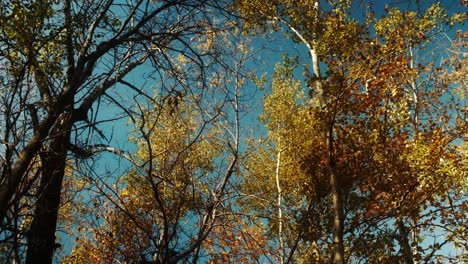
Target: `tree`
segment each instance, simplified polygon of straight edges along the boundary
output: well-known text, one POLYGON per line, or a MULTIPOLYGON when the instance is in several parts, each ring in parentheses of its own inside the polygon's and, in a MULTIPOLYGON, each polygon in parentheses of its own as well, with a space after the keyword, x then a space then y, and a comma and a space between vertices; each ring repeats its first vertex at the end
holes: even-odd
MULTIPOLYGON (((176 263, 180 262, 195 263, 199 261, 218 261, 227 257, 227 249, 240 255, 228 258, 244 263, 259 258, 263 241, 261 228, 247 225, 246 221, 233 207, 233 202, 236 198, 233 179, 245 157, 241 149, 241 125, 242 117, 249 108, 244 101, 247 72, 245 72, 244 63, 250 56, 246 47, 235 33, 219 31, 218 36, 220 45, 230 52, 220 58, 227 67, 222 71, 206 73, 209 81, 209 90, 194 83, 190 90, 176 85, 173 91, 162 95, 159 89, 151 103, 138 104, 131 117, 135 124, 132 139, 139 150, 134 154, 117 152, 132 163, 132 169, 117 181, 110 179, 94 183, 93 186, 100 186, 94 200, 105 195, 108 205, 94 209, 100 212, 80 227, 76 235, 79 239, 71 254, 64 260, 70 262, 97 262, 176 263), (236 39, 235 44, 227 44, 236 39)), ((181 73, 191 66, 184 57, 180 57, 174 63, 181 73)), ((203 49, 212 47, 201 45, 203 49)))
POLYGON ((260 145, 249 159, 245 169, 246 179, 242 189, 244 193, 249 194, 253 197, 242 203, 246 210, 250 210, 261 218, 265 217, 269 220, 270 236, 276 243, 278 247, 274 248, 272 252, 284 249, 282 254, 272 254, 279 260, 288 263, 301 258, 305 261, 311 261, 320 262, 320 256, 324 253, 316 250, 315 246, 321 234, 330 232, 330 227, 322 224, 328 220, 328 204, 330 200, 326 197, 329 190, 326 174, 326 170, 322 167, 325 161, 320 159, 324 153, 319 123, 315 114, 311 112, 312 104, 301 89, 301 83, 293 79, 293 72, 296 62, 288 59, 283 65, 277 67, 272 79, 272 92, 265 100, 263 113, 261 119, 269 130, 268 137, 260 141, 265 143, 260 145), (312 147, 315 152, 313 157, 307 155, 312 147), (314 178, 310 176, 308 171, 315 172, 314 178), (311 253, 311 258, 307 260, 304 256, 311 253), (306 155, 309 160, 305 162, 306 155))
POLYGON ((139 149, 136 158, 132 159, 135 165, 134 169, 120 181, 116 197, 108 196, 110 205, 101 209, 104 222, 93 231, 95 240, 80 239, 76 252, 69 260, 87 258, 86 262, 131 262, 152 260, 161 263, 174 263, 181 259, 186 259, 203 240, 206 230, 210 226, 211 216, 217 206, 208 200, 215 199, 206 185, 208 179, 215 169, 211 163, 219 155, 220 147, 216 134, 212 131, 205 131, 205 127, 210 126, 210 122, 204 122, 199 117, 204 115, 193 102, 194 98, 187 96, 177 104, 176 109, 170 108, 142 109, 142 115, 137 124, 139 134, 135 139, 139 149), (197 228, 187 228, 190 221, 196 221, 197 228), (188 218, 198 215, 197 220, 188 218), (83 253, 80 248, 87 249, 83 253))
MULTIPOLYGON (((51 263, 54 250, 57 214, 67 158, 70 153, 79 159, 88 158, 96 151, 89 140, 98 137, 105 139, 104 133, 98 128, 100 107, 104 102, 126 108, 115 97, 116 85, 131 96, 135 94, 147 94, 147 89, 137 87, 125 80, 139 66, 151 64, 154 68, 148 73, 162 78, 171 77, 173 85, 179 80, 172 60, 180 54, 192 63, 193 71, 190 81, 204 81, 203 74, 209 67, 208 58, 216 59, 214 55, 192 47, 200 42, 193 39, 206 36, 216 31, 217 25, 209 18, 213 12, 223 13, 223 3, 204 1, 132 1, 124 3, 113 1, 69 1, 58 4, 53 1, 2 1, 0 16, 2 27, 1 36, 2 62, 6 69, 2 81, 6 88, 1 98, 10 108, 2 109, 2 157, 3 161, 0 188, 0 218, 2 222, 2 238, 5 244, 17 239, 27 229, 27 262, 51 263), (33 215, 31 222, 18 214, 18 207, 33 215), (19 230, 18 221, 30 225, 19 230)), ((15 242, 14 252, 15 260, 20 258, 17 246, 23 246, 15 242)), ((5 253, 5 258, 10 258, 10 253, 5 253)), ((167 88, 171 84, 161 84, 167 88)))
MULTIPOLYGON (((463 97, 458 95, 449 101, 446 96, 458 90, 457 84, 441 85, 436 76, 444 76, 444 67, 436 68, 422 58, 416 68, 414 51, 422 52, 441 27, 460 21, 460 15, 448 16, 440 4, 431 5, 424 13, 406 12, 392 9, 380 20, 375 18, 372 12, 367 12, 367 20, 360 22, 350 15, 351 1, 335 1, 330 8, 319 9, 319 3, 287 2, 279 1, 267 6, 261 1, 238 1, 238 7, 252 25, 266 26, 265 20, 278 23, 276 29, 286 29, 295 40, 305 45, 312 61, 310 73, 306 70, 308 84, 312 100, 292 109, 292 117, 283 118, 284 123, 295 123, 290 119, 303 120, 300 109, 309 109, 320 135, 307 132, 305 124, 302 133, 309 136, 311 140, 320 139, 309 151, 301 152, 301 144, 291 156, 302 155, 302 163, 310 177, 318 180, 327 174, 329 188, 323 196, 333 200, 333 219, 329 216, 316 231, 320 231, 332 226, 333 242, 328 241, 328 232, 314 240, 301 225, 295 224, 304 235, 297 240, 309 241, 309 251, 316 251, 315 244, 326 242, 322 249, 333 243, 333 251, 321 255, 335 263, 364 259, 373 262, 380 261, 413 263, 419 260, 431 261, 443 245, 456 242, 457 231, 448 227, 463 219, 458 212, 463 209, 464 198, 458 195, 449 212, 442 204, 461 192, 466 171, 461 164, 463 157, 458 141, 467 130, 462 112, 450 110, 463 108, 463 97), (455 222, 443 226, 447 237, 442 243, 434 242, 427 248, 422 248, 420 243, 425 239, 423 233, 435 229, 438 217, 455 222), (369 243, 377 245, 369 252, 369 243), (326 72, 319 69, 325 65, 326 72), (441 183, 446 178, 452 179, 441 183)), ((313 222, 319 213, 309 215, 307 210, 321 203, 305 198, 308 204, 301 214, 309 218, 306 224, 313 222)), ((274 124, 276 118, 281 119, 285 111, 279 106, 270 122, 274 124)), ((260 174, 271 175, 274 166, 269 167, 260 169, 260 174)), ((308 192, 300 187, 290 191, 308 197, 308 192)), ((293 128, 286 128, 286 132, 296 137, 300 134, 293 128)), ((265 154, 267 160, 272 159, 271 150, 265 154)), ((279 129, 274 125, 268 128, 273 132, 279 129)), ((283 177, 298 177, 293 174, 286 173, 283 177)), ((293 253, 297 249, 294 245, 288 251, 293 253)), ((282 152, 282 159, 287 159, 286 153, 282 152)), ((277 99, 281 93, 271 96, 277 99)), ((273 135, 272 142, 278 141, 273 135)), ((271 143, 277 148, 279 143, 271 143)), ((309 192, 317 191, 310 187, 309 192)))

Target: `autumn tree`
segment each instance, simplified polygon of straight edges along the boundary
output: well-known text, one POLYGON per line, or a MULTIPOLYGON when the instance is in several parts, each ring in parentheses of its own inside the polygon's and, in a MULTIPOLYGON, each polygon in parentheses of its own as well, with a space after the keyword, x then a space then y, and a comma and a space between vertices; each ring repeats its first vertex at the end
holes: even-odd
MULTIPOLYGON (((107 206, 95 209, 102 211, 96 218, 104 218, 104 223, 93 232, 94 239, 86 240, 86 234, 80 234, 77 248, 71 258, 83 262, 114 263, 115 261, 126 262, 153 260, 159 263, 174 263, 181 259, 187 259, 187 252, 177 252, 183 248, 191 252, 195 250, 181 245, 193 243, 195 247, 199 247, 210 221, 215 205, 207 201, 211 197, 206 181, 214 171, 212 160, 217 158, 221 149, 214 131, 204 131, 204 127, 211 124, 197 118, 204 115, 193 102, 192 95, 183 98, 167 98, 180 101, 164 109, 141 109, 142 115, 137 124, 138 134, 135 139, 139 152, 133 161, 135 165, 131 172, 122 178, 115 198, 108 194, 107 206), (187 228, 190 221, 199 221, 200 230, 187 228), (199 214, 198 220, 188 218, 199 214)), ((232 170, 226 173, 232 174, 232 170)), ((101 191, 106 194, 106 190, 101 191)))
MULTIPOLYGON (((243 43, 243 36, 227 31, 217 31, 218 42, 208 41, 195 48, 209 51, 221 46, 230 52, 219 56, 227 67, 206 73, 208 88, 195 83, 189 89, 177 83, 168 94, 158 88, 154 98, 148 102, 140 100, 131 115, 131 122, 135 122, 131 139, 138 149, 136 153, 113 152, 131 162, 131 169, 117 180, 112 178, 92 185, 100 186, 90 204, 97 204, 99 197, 106 197, 106 207, 96 205, 90 220, 78 226, 77 243, 65 261, 78 263, 87 262, 110 263, 118 262, 141 263, 189 263, 226 261, 240 263, 249 263, 260 258, 262 246, 266 243, 263 234, 263 229, 248 223, 246 218, 238 213, 234 205, 236 194, 234 179, 240 165, 246 158, 242 148, 244 115, 250 110, 248 75, 244 65, 250 58, 249 47, 243 43)), ((173 61, 182 79, 191 66, 186 57, 181 56, 173 61)))
MULTIPOLYGON (((323 223, 327 221, 330 214, 328 207, 329 200, 326 196, 329 190, 326 171, 319 167, 324 164, 309 165, 304 162, 305 153, 314 148, 316 158, 325 153, 320 148, 322 140, 319 128, 320 124, 310 109, 311 102, 302 89, 301 82, 294 79, 293 70, 298 63, 293 59, 287 59, 283 65, 277 65, 271 84, 271 94, 265 98, 263 114, 259 117, 265 124, 269 131, 267 138, 260 139, 260 146, 256 147, 254 154, 249 158, 245 168, 245 182, 242 187, 242 191, 250 196, 241 203, 244 208, 260 218, 267 218, 269 222, 269 235, 276 245, 269 253, 276 258, 278 263, 288 263, 304 257, 316 244, 321 234, 330 231, 330 226, 323 227, 323 223), (307 172, 308 168, 316 173, 315 177, 310 177, 307 172)), ((321 252, 310 252, 312 257, 308 260, 319 262, 321 252)))
POLYGON ((215 14, 223 14, 223 3, 219 1, 131 1, 127 2, 111 1, 66 1, 60 3, 45 1, 2 1, 0 8, 1 31, 0 44, 2 65, 1 114, 1 156, 0 209, 2 249, 2 259, 23 259, 23 251, 27 243, 26 262, 50 263, 57 244, 55 235, 57 216, 66 164, 71 156, 80 160, 89 158, 98 151, 97 146, 103 147, 99 140, 106 140, 106 131, 100 131, 98 124, 105 121, 98 113, 102 107, 112 105, 129 109, 117 97, 122 94, 131 97, 136 94, 145 94, 152 91, 147 89, 148 83, 137 86, 127 78, 138 68, 143 68, 148 76, 160 76, 159 84, 167 90, 176 83, 187 86, 194 82, 205 83, 204 73, 211 65, 208 61, 216 58, 215 54, 192 48, 215 34, 218 26, 210 17, 215 14), (184 79, 183 84, 172 62, 179 55, 184 57, 190 62, 192 75, 184 79))
MULTIPOLYGON (((299 234, 288 239, 305 242, 304 260, 339 263, 359 260, 414 263, 423 260, 427 262, 442 258, 452 261, 458 261, 448 255, 436 255, 447 244, 457 247, 461 233, 455 227, 466 218, 459 213, 464 210, 463 183, 466 178, 466 168, 462 165, 464 157, 460 141, 466 131, 466 119, 463 112, 464 95, 460 93, 464 83, 457 80, 443 84, 441 80, 454 69, 442 63, 441 67, 434 66, 434 58, 425 53, 430 41, 441 35, 441 29, 447 29, 462 19, 460 13, 450 17, 439 3, 420 13, 389 8, 379 20, 368 6, 365 20, 353 18, 351 1, 330 1, 331 5, 320 9, 319 2, 288 2, 278 1, 267 5, 262 1, 238 1, 238 7, 250 23, 248 30, 259 25, 264 29, 273 23, 273 30, 287 30, 293 40, 305 45, 311 61, 306 69, 306 83, 310 90, 311 100, 299 104, 293 90, 280 89, 284 84, 273 81, 271 100, 264 106, 268 114, 267 125, 271 134, 271 148, 259 156, 268 162, 258 161, 252 171, 256 178, 269 186, 264 192, 257 189, 253 194, 270 202, 271 210, 277 211, 279 204, 273 203, 273 193, 281 193, 286 201, 287 193, 302 195, 303 199, 295 198, 298 202, 304 222, 291 221, 299 234), (288 173, 288 162, 283 165, 283 188, 276 188, 273 176, 282 160, 272 153, 281 153, 281 159, 292 163, 292 167, 301 167, 302 173, 288 173), (285 138, 304 137, 308 138, 288 153, 288 142, 285 138), (312 211, 325 201, 332 205, 333 211, 321 219, 321 214, 328 210, 312 211), (426 247, 428 235, 435 230, 441 231, 446 237, 435 239, 426 247), (301 181, 296 188, 286 188, 295 179, 301 181), (303 123, 303 130, 295 128, 293 119, 303 123), (309 199, 312 192, 317 192, 319 200, 309 199), (312 118, 305 118, 301 111, 308 111, 312 118), (321 184, 325 178, 329 188, 314 184, 321 184), (276 135, 284 128, 283 136, 276 135), (310 132, 309 124, 316 129, 310 132), (374 245, 370 252, 368 244, 374 245), (321 186, 317 191, 313 186, 321 186)), ((270 220, 273 230, 287 218, 270 220)), ((295 250, 299 250, 296 242, 287 250, 292 257, 295 250)), ((290 78, 283 78, 287 87, 292 87, 290 78)), ((462 57, 458 53, 455 60, 461 63, 462 57)))

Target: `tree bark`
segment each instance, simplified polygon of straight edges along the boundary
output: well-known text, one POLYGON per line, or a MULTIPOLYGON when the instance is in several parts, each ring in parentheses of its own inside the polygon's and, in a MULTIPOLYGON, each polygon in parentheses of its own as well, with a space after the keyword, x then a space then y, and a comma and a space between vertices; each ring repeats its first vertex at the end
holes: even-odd
POLYGON ((64 112, 57 120, 56 124, 51 134, 51 139, 48 148, 44 154, 41 180, 38 194, 38 198, 31 226, 27 236, 28 238, 28 246, 27 250, 26 263, 52 263, 54 251, 59 247, 55 240, 55 234, 58 216, 58 211, 60 203, 62 184, 65 172, 66 161, 72 123, 71 112, 64 112))
POLYGON ((333 152, 334 148, 333 135, 333 131, 331 127, 327 134, 328 152, 328 163, 329 175, 330 187, 332 192, 333 208, 334 215, 333 230, 333 254, 332 258, 334 264, 345 264, 344 251, 344 242, 343 238, 344 230, 344 215, 343 194, 340 186, 339 177, 337 170, 333 152))
POLYGON ((409 234, 407 229, 403 221, 402 217, 397 218, 397 223, 399 234, 399 240, 404 260, 406 264, 414 264, 412 249, 409 242, 409 234))
POLYGON ((277 191, 278 223, 278 228, 279 250, 279 254, 280 264, 284 264, 284 251, 283 230, 283 226, 282 205, 282 190, 280 182, 280 176, 281 154, 281 138, 279 138, 278 141, 278 146, 277 161, 275 173, 275 176, 277 191))

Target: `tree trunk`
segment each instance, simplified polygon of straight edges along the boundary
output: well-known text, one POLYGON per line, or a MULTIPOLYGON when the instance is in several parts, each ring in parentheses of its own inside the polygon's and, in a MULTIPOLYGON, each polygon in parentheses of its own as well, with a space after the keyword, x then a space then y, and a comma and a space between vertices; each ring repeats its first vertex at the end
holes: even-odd
POLYGON ((279 250, 279 256, 280 264, 284 264, 284 250, 283 231, 283 227, 282 206, 282 191, 280 181, 280 176, 281 154, 281 141, 279 137, 278 142, 278 146, 277 161, 275 173, 275 177, 277 190, 277 192, 278 222, 278 228, 279 250))
MULTIPOLYGON (((333 241, 334 241, 332 257, 334 263, 340 264, 345 263, 344 252, 344 242, 343 238, 344 230, 344 207, 343 194, 341 189, 333 152, 334 148, 333 135, 333 120, 329 120, 328 127, 323 130, 322 133, 324 140, 326 140, 328 151, 328 160, 329 180, 332 193, 333 201, 334 222, 333 225, 333 241)), ((285 23, 299 39, 308 48, 315 80, 314 85, 311 89, 315 89, 319 103, 321 109, 329 113, 331 110, 326 108, 330 100, 324 92, 324 86, 322 82, 321 72, 317 50, 318 35, 313 36, 312 41, 308 41, 300 32, 286 21, 284 20, 280 20, 285 23)), ((319 7, 320 1, 314 1, 314 9, 315 15, 319 20, 319 7)))
POLYGON ((409 234, 407 229, 405 225, 404 224, 402 217, 399 217, 397 220, 398 229, 399 233, 399 239, 400 245, 403 255, 404 260, 406 264, 414 264, 413 258, 412 249, 409 242, 409 234))
POLYGON ((330 185, 332 193, 333 207, 334 216, 333 229, 333 256, 332 254, 333 263, 338 264, 345 264, 344 251, 344 243, 343 239, 344 229, 344 213, 343 196, 342 191, 340 186, 339 177, 337 170, 333 152, 333 139, 332 128, 327 134, 328 148, 328 165, 330 181, 330 185))
POLYGON ((48 135, 49 130, 55 120, 52 115, 44 121, 35 132, 32 138, 22 151, 19 154, 17 160, 12 167, 10 172, 8 172, 4 180, 0 185, 0 222, 4 221, 7 214, 7 212, 10 207, 10 202, 17 191, 25 173, 26 173, 32 160, 37 154, 39 150, 42 146, 43 141, 48 135))
POLYGON ((26 263, 52 263, 54 251, 59 247, 55 240, 55 236, 62 185, 65 172, 67 153, 70 137, 70 133, 72 122, 70 112, 64 112, 57 120, 55 127, 51 134, 49 146, 44 156, 42 167, 42 174, 34 216, 28 234, 28 246, 27 250, 26 263))

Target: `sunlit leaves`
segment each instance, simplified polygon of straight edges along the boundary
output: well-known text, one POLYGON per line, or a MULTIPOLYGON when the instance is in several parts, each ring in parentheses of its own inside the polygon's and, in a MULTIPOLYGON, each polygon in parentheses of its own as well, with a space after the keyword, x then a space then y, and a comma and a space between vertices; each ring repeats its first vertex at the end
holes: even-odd
POLYGON ((8 45, 1 48, 3 49, 2 55, 9 61, 10 70, 13 75, 17 75, 22 70, 23 64, 30 64, 33 72, 41 71, 43 76, 37 76, 39 82, 44 82, 48 75, 61 74, 60 64, 60 60, 63 53, 60 42, 56 41, 49 41, 54 37, 61 34, 51 20, 56 11, 53 1, 11 1, 13 2, 3 4, 0 16, 0 22, 2 25, 2 35, 8 39, 8 45))
POLYGON ((226 217, 221 225, 214 227, 212 235, 202 244, 206 251, 207 263, 215 264, 216 263, 254 263, 260 261, 268 242, 264 233, 266 229, 262 226, 257 226, 249 224, 242 219, 237 219, 230 217, 226 217))

